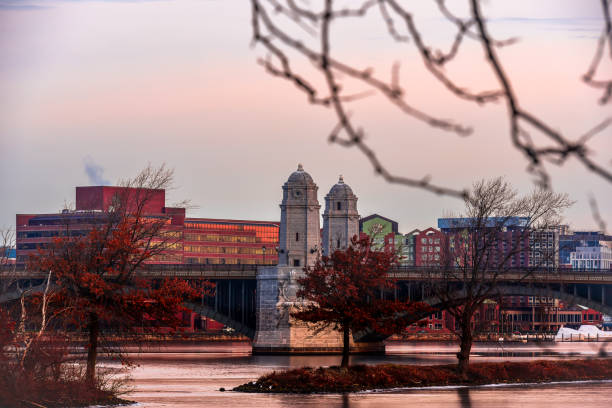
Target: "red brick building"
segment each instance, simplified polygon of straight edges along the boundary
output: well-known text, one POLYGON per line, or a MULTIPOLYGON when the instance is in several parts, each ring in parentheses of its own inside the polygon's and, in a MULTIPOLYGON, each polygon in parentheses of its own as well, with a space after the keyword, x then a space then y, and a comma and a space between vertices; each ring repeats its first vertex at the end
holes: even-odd
POLYGON ((442 264, 444 260, 444 256, 447 246, 447 238, 444 233, 434 228, 428 228, 419 232, 415 237, 415 266, 438 266, 442 264))
POLYGON ((150 263, 173 264, 177 263, 212 264, 276 264, 278 260, 276 250, 279 240, 279 221, 255 221, 224 219, 196 218, 186 218, 185 208, 165 207, 165 191, 102 186, 76 187, 75 210, 65 210, 60 213, 46 214, 16 214, 17 262, 22 263, 27 261, 28 256, 52 241, 54 237, 62 235, 78 236, 84 235, 95 225, 104 222, 104 212, 108 211, 118 197, 124 198, 128 196, 127 202, 138 202, 138 195, 148 194, 144 211, 145 216, 167 219, 167 230, 175 232, 179 238, 164 254, 152 258, 150 263))

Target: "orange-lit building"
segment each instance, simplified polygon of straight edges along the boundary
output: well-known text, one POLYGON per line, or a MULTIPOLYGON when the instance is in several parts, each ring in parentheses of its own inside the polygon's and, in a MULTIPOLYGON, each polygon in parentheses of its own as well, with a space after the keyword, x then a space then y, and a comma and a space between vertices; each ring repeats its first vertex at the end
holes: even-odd
MULTIPOLYGON (((167 217, 167 229, 177 234, 177 241, 171 244, 167 251, 152 258, 151 263, 176 264, 188 263, 199 264, 276 264, 278 260, 276 249, 279 241, 279 222, 199 218, 186 218, 184 208, 165 207, 165 190, 147 190, 147 203, 144 212, 147 217, 167 217)), ((126 194, 139 195, 139 190, 104 186, 76 187, 76 210, 65 210, 60 213, 48 214, 16 214, 16 254, 18 263, 26 262, 29 255, 44 247, 59 235, 82 236, 95 225, 105 222, 104 213, 112 206, 113 197, 118 194, 126 194)))

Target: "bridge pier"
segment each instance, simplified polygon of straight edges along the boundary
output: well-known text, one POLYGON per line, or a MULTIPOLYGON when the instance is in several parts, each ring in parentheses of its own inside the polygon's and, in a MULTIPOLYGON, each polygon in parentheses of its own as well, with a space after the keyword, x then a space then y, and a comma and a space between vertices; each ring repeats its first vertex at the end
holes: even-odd
MULTIPOLYGON (((304 303, 296 295, 298 288, 297 280, 303 273, 301 269, 287 266, 275 266, 271 267, 259 267, 257 275, 257 313, 255 337, 253 343, 253 354, 341 354, 343 345, 341 333, 331 330, 325 330, 316 334, 305 322, 298 321, 291 317, 291 313, 299 309, 304 303)), ((372 342, 351 342, 351 353, 376 353, 384 354, 385 346, 382 341, 372 342)))
POLYGON ((587 285, 587 300, 591 300, 591 285, 589 285, 591 284, 587 285))

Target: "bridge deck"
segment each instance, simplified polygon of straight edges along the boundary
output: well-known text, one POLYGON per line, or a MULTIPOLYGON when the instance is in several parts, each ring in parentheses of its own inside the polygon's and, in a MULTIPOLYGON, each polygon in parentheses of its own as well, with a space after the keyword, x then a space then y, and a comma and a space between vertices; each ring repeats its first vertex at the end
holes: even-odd
MULTIPOLYGON (((205 264, 199 265, 181 264, 179 265, 147 265, 137 272, 139 276, 153 279, 166 278, 201 279, 256 279, 257 270, 260 265, 209 265, 205 264)), ((533 283, 595 283, 612 284, 612 271, 607 270, 595 271, 587 271, 567 269, 536 270, 532 271, 518 269, 501 272, 497 277, 498 281, 533 283)), ((445 272, 438 269, 418 267, 397 267, 389 272, 389 277, 399 281, 427 281, 458 280, 459 271, 455 270, 445 272)), ((38 271, 29 270, 23 266, 19 265, 15 267, 0 267, 0 279, 41 279, 46 277, 46 273, 38 271)), ((487 274, 489 278, 493 278, 496 274, 493 270, 487 274)))

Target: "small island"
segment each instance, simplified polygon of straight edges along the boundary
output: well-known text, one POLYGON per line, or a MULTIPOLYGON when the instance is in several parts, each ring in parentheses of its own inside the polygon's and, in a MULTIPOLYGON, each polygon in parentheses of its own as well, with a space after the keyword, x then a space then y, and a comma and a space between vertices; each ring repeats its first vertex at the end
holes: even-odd
POLYGON ((432 365, 428 366, 418 365, 359 365, 343 368, 337 366, 320 368, 304 368, 275 372, 262 376, 258 380, 235 387, 232 391, 256 393, 341 393, 380 389, 416 387, 451 386, 470 386, 492 384, 544 383, 562 381, 612 380, 612 359, 608 358, 573 360, 540 360, 529 362, 511 362, 477 363, 470 364, 465 376, 461 376, 457 370, 457 365, 432 365))

